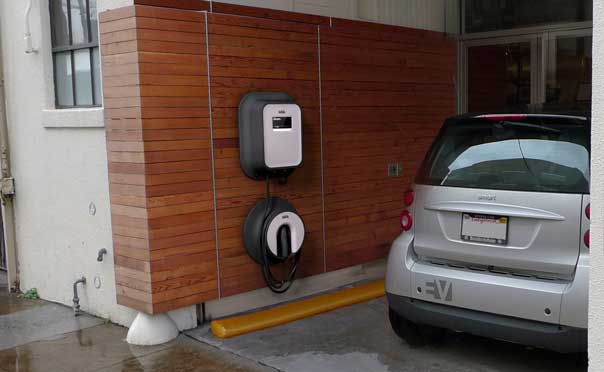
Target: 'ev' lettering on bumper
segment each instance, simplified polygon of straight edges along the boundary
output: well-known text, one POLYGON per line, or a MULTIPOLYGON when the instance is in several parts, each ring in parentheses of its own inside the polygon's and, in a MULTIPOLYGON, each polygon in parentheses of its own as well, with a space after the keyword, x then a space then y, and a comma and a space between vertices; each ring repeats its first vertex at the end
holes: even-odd
POLYGON ((444 280, 434 280, 425 283, 425 287, 427 288, 425 292, 428 295, 432 295, 437 300, 444 300, 448 302, 452 301, 452 283, 448 281, 444 280))

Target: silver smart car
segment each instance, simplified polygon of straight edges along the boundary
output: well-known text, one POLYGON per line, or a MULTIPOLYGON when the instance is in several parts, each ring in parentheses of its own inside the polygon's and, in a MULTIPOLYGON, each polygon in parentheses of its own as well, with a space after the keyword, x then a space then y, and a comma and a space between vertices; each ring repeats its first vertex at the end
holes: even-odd
POLYGON ((565 352, 578 352, 586 350, 589 258, 589 219, 590 119, 581 115, 539 114, 483 114, 458 116, 446 121, 420 168, 414 186, 405 196, 406 209, 401 216, 402 233, 393 243, 388 259, 386 289, 391 324, 397 335, 414 345, 425 343, 439 336, 447 329, 565 352))

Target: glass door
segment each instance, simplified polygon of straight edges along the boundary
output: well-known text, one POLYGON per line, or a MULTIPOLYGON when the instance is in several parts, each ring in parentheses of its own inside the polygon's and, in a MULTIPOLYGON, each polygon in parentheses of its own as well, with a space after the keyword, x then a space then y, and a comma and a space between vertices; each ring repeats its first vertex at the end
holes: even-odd
POLYGON ((462 112, 479 112, 504 110, 524 106, 537 102, 540 93, 539 78, 539 63, 540 41, 539 36, 521 37, 465 41, 462 45, 464 74, 462 97, 462 112))
POLYGON ((512 110, 516 107, 524 107, 528 104, 543 105, 545 109, 558 110, 589 111, 591 103, 592 59, 592 28, 584 28, 544 30, 524 35, 492 37, 462 40, 460 46, 460 71, 459 108, 460 112, 472 112, 512 110))
POLYGON ((475 112, 499 110, 508 107, 523 106, 531 103, 531 43, 527 42, 505 44, 478 46, 468 48, 468 111, 475 112))
POLYGON ((589 111, 591 102, 592 60, 592 42, 591 29, 586 30, 577 30, 570 32, 551 32, 547 34, 547 46, 545 66, 546 66, 545 93, 544 102, 549 106, 557 106, 563 109, 576 110, 585 110, 589 111))

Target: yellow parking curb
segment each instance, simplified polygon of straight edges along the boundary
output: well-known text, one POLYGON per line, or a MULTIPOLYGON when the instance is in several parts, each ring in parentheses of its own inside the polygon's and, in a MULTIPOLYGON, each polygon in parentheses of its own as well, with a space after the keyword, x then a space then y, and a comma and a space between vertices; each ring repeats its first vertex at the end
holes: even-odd
POLYGON ((290 322, 312 316, 346 306, 380 297, 384 295, 384 280, 339 291, 303 300, 248 314, 211 321, 211 330, 216 337, 223 338, 228 338, 290 322))

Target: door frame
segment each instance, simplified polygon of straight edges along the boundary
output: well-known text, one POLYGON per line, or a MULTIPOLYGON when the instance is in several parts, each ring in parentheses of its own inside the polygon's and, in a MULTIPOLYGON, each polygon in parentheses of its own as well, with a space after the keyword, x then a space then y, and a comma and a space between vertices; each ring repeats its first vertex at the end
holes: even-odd
POLYGON ((540 88, 542 89, 543 95, 540 102, 545 102, 546 98, 545 94, 546 94, 548 74, 548 70, 550 66, 550 62, 549 58, 551 43, 554 40, 561 37, 566 38, 592 37, 593 32, 591 28, 579 28, 581 29, 563 30, 555 30, 549 31, 543 34, 543 52, 541 58, 541 73, 543 74, 543 78, 540 82, 540 88))

